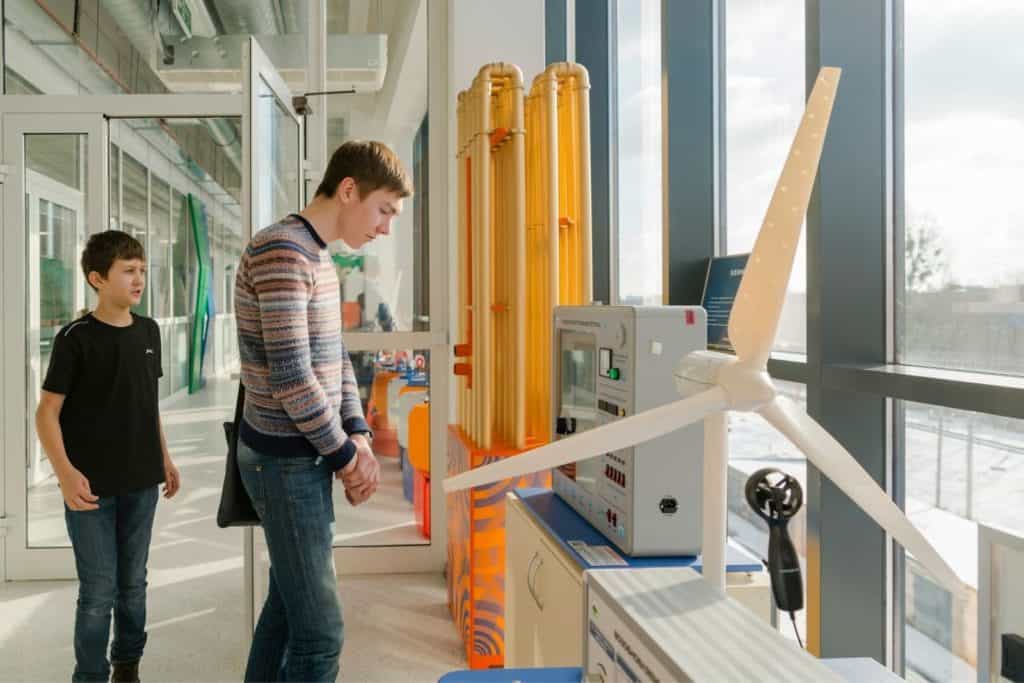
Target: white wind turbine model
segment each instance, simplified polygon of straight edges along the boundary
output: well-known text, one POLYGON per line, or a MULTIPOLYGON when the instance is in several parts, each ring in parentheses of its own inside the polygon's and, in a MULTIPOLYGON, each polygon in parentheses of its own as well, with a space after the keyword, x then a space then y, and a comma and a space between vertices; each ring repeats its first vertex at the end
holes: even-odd
POLYGON ((725 587, 727 444, 726 410, 755 411, 800 448, 813 463, 950 590, 959 595, 965 587, 949 565, 851 455, 830 434, 798 406, 777 392, 765 368, 775 336, 804 217, 814 182, 841 69, 821 68, 741 282, 727 328, 737 356, 701 350, 681 359, 674 374, 678 390, 687 398, 543 446, 528 452, 445 479, 444 491, 451 492, 566 464, 641 443, 704 419, 703 575, 722 595, 725 587))

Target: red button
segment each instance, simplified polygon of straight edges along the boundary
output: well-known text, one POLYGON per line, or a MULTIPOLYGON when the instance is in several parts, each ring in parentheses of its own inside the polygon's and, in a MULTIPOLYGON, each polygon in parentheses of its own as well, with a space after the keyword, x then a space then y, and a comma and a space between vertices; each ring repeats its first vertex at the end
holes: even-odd
POLYGON ((695 314, 693 310, 685 310, 685 321, 686 325, 691 325, 695 324, 695 314))

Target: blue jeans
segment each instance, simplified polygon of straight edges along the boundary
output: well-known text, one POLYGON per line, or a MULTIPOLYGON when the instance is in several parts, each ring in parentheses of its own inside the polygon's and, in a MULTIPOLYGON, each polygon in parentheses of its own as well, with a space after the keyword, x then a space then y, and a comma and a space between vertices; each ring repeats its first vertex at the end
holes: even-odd
POLYGON ((156 486, 124 495, 100 497, 97 510, 73 511, 65 506, 65 518, 74 553, 80 586, 75 617, 74 644, 76 664, 72 681, 108 681, 111 666, 106 655, 112 612, 114 621, 114 636, 109 659, 115 662, 131 662, 141 659, 147 638, 145 629, 146 613, 147 563, 155 511, 159 494, 156 486))
POLYGON ((305 457, 285 458, 260 454, 240 441, 238 445, 238 460, 243 482, 261 521, 270 557, 268 593, 257 624, 248 660, 245 681, 336 681, 339 669, 339 658, 343 641, 343 622, 332 551, 334 514, 332 496, 333 473, 322 458, 305 457))

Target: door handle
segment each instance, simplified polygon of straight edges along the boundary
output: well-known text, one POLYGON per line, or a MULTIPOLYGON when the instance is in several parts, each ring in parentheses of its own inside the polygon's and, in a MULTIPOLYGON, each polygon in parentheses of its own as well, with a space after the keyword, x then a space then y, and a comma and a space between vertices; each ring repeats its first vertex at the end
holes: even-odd
POLYGON ((539 552, 535 552, 528 567, 527 580, 527 586, 530 593, 539 609, 543 611, 543 604, 536 592, 535 583, 537 573, 543 564, 543 559, 539 556, 539 552))

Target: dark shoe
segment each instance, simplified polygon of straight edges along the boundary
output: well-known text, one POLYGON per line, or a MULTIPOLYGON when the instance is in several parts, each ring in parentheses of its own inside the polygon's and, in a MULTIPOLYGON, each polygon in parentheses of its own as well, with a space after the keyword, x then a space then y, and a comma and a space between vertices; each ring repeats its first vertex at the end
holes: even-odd
POLYGON ((113 671, 111 677, 111 683, 139 683, 139 673, 138 675, 139 659, 131 662, 113 662, 113 671))

